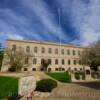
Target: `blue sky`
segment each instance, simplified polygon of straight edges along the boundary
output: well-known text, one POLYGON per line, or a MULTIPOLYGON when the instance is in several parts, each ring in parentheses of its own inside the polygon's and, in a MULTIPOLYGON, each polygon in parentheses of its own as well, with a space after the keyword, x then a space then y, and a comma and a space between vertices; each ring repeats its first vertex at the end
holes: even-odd
POLYGON ((10 39, 20 39, 37 40, 44 41, 59 42, 59 37, 61 38, 61 42, 64 43, 70 43, 78 45, 86 46, 94 42, 96 42, 100 40, 100 0, 0 0, 0 41, 4 46, 6 39, 12 38, 10 39), (61 27, 59 27, 59 24, 58 19, 59 21, 58 13, 58 9, 60 9, 60 17, 61 27))

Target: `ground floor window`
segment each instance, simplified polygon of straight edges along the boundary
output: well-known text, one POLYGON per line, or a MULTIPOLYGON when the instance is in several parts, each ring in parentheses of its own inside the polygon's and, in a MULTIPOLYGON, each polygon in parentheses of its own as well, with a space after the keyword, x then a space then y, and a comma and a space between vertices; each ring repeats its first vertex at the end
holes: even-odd
POLYGON ((58 71, 58 68, 55 68, 55 71, 58 71))
POLYGON ((36 68, 33 68, 32 71, 36 71, 36 68))
POLYGON ((62 71, 65 71, 65 68, 62 68, 62 71))
POLYGON ((77 71, 77 68, 74 68, 75 71, 77 71))
POLYGON ((48 68, 49 73, 51 70, 51 68, 48 68))
POLYGON ((25 68, 24 67, 24 71, 27 71, 29 69, 25 68))

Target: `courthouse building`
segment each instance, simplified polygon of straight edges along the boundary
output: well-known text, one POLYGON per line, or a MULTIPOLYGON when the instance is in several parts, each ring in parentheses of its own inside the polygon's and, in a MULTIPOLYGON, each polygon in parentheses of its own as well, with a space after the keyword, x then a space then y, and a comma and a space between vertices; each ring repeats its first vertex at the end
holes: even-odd
MULTIPOLYGON (((29 53, 31 54, 31 58, 29 60, 30 64, 27 66, 23 66, 22 71, 33 71, 40 70, 41 68, 41 64, 44 59, 49 61, 50 65, 49 63, 48 70, 51 71, 67 71, 69 69, 75 70, 75 71, 84 69, 83 68, 83 66, 81 64, 80 56, 84 48, 82 47, 77 46, 70 44, 62 44, 49 42, 39 41, 22 40, 14 40, 8 39, 10 40, 7 40, 6 46, 11 49, 15 50, 20 47, 22 47, 24 49, 25 53, 29 53)), ((8 59, 6 58, 6 54, 4 57, 3 64, 1 71, 4 72, 2 71, 7 71, 10 66, 6 63, 8 59)), ((25 59, 25 63, 27 62, 25 59)))

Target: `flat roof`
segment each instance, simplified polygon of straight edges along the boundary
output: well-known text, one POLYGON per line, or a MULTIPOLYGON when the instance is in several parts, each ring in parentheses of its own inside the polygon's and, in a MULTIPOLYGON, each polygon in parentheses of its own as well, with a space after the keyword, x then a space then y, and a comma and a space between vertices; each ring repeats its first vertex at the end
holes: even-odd
POLYGON ((60 43, 62 44, 55 42, 56 43, 52 42, 42 41, 30 40, 23 40, 11 39, 6 40, 8 41, 12 41, 21 42, 32 43, 45 44, 51 45, 55 45, 60 46, 58 45, 65 46, 72 47, 81 48, 85 48, 83 47, 72 44, 70 44, 60 43))

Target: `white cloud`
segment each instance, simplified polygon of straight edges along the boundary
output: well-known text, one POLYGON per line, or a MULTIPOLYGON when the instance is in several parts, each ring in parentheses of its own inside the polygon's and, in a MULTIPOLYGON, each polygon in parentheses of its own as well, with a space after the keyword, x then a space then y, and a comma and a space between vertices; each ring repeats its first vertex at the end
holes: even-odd
POLYGON ((8 35, 8 39, 12 39, 23 40, 25 38, 20 35, 16 34, 8 34, 7 37, 8 35))
POLYGON ((46 28, 50 31, 51 35, 53 34, 54 35, 58 37, 60 36, 62 40, 66 40, 67 36, 67 35, 62 28, 58 28, 60 27, 55 23, 54 14, 53 14, 45 3, 46 2, 44 2, 41 0, 22 0, 22 4, 26 7, 29 7, 27 8, 33 11, 34 14, 35 12, 35 14, 39 20, 45 27, 46 28))

